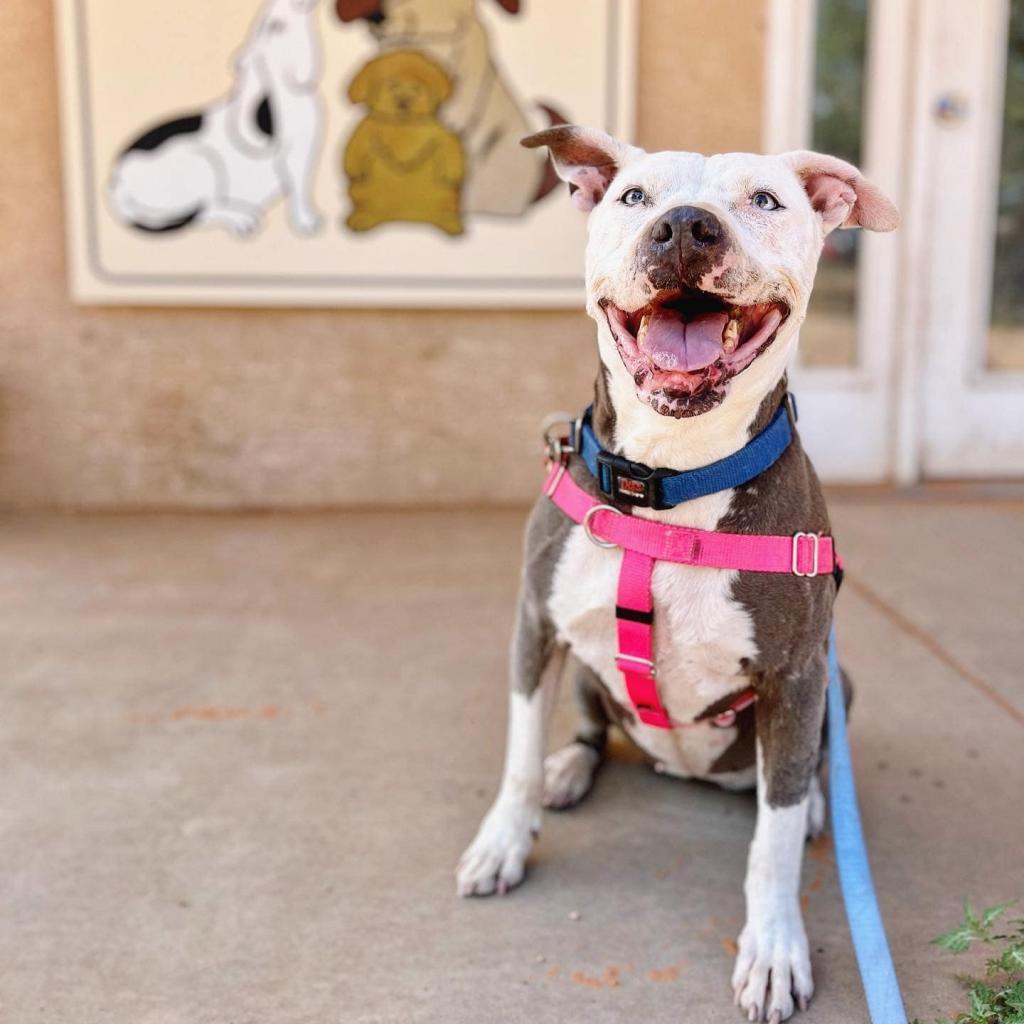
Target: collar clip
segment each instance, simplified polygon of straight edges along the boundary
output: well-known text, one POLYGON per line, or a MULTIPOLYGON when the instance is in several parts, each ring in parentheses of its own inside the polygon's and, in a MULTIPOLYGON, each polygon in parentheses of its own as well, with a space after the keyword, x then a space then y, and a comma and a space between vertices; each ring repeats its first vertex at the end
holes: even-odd
POLYGON ((660 480, 667 475, 673 475, 673 471, 655 470, 643 463, 635 462, 601 449, 596 455, 597 469, 596 477, 599 489, 605 497, 635 507, 645 507, 662 510, 674 507, 661 501, 660 480))

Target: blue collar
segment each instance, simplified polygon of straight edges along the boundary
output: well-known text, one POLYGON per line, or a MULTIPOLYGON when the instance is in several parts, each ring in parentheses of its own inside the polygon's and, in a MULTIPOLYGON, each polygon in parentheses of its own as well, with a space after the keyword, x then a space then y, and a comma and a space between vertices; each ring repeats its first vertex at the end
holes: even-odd
POLYGON ((704 467, 682 472, 651 468, 602 449, 591 425, 592 405, 574 426, 571 442, 575 451, 579 453, 605 496, 626 504, 664 510, 690 500, 735 487, 752 480, 774 464, 792 442, 790 416, 796 421, 796 402, 788 392, 768 426, 738 451, 704 467))

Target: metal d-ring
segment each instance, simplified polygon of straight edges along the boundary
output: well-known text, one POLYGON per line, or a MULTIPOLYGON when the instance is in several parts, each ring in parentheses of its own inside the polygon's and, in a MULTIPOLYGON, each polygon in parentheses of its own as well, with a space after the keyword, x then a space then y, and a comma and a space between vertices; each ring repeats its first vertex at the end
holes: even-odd
POLYGON ((613 548, 619 546, 613 542, 596 537, 592 531, 591 520, 594 514, 599 511, 606 510, 620 516, 624 514, 614 507, 607 504, 597 504, 588 509, 583 518, 581 524, 588 539, 597 546, 603 548, 613 548))
POLYGON ((578 453, 581 436, 581 420, 563 412, 555 412, 545 417, 542 423, 542 430, 545 452, 550 461, 558 461, 568 454, 578 453), (554 433, 555 428, 561 425, 568 425, 570 429, 568 438, 564 439, 554 433))

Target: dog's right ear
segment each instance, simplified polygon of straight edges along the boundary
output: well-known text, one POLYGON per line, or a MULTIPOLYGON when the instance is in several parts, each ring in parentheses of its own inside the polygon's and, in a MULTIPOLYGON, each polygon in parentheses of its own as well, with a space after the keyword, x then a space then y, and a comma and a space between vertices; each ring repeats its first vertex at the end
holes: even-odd
POLYGON ((812 207, 819 218, 825 235, 836 228, 851 228, 860 227, 874 231, 892 231, 899 225, 900 217, 898 209, 876 185, 866 179, 857 167, 838 158, 810 151, 793 151, 783 155, 802 183, 812 207))
POLYGON ((579 210, 590 211, 599 203, 610 183, 627 160, 641 152, 638 148, 620 142, 603 131, 575 125, 556 125, 521 139, 521 145, 529 148, 548 147, 556 171, 560 178, 568 183, 572 201, 579 210))

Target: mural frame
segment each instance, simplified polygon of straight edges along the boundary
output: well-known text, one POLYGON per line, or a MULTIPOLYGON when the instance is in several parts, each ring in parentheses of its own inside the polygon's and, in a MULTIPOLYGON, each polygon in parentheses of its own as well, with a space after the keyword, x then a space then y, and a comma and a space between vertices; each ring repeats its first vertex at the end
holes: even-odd
MULTIPOLYGON (((61 87, 62 138, 69 286, 73 300, 84 305, 141 305, 342 307, 469 307, 555 308, 578 307, 583 299, 583 251, 580 245, 574 265, 555 275, 473 273, 474 260, 469 252, 458 272, 361 274, 346 270, 319 273, 274 271, 179 272, 127 271, 106 266, 99 242, 99 219, 104 215, 101 185, 96 179, 90 59, 84 33, 91 0, 56 0, 56 21, 61 87)), ((620 137, 633 139, 635 105, 636 0, 605 0, 607 77, 603 100, 605 129, 620 137)))

